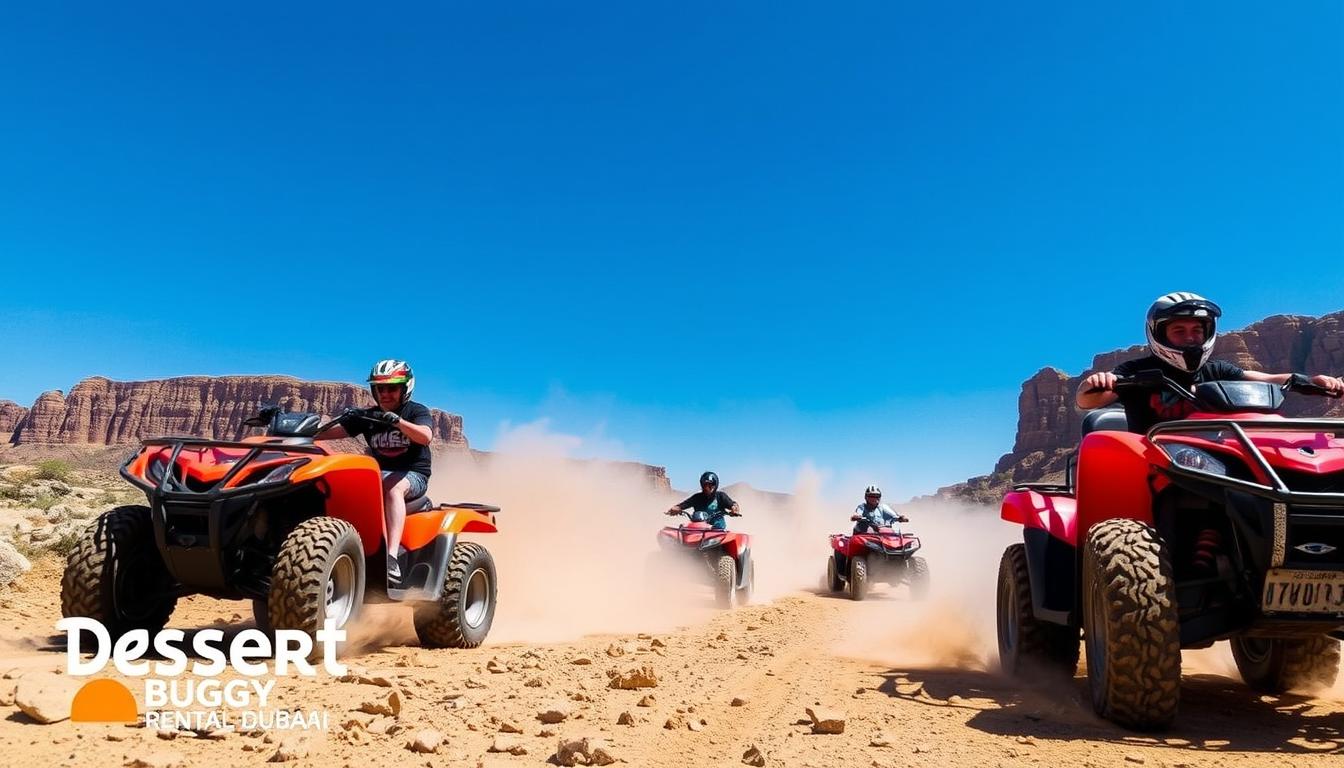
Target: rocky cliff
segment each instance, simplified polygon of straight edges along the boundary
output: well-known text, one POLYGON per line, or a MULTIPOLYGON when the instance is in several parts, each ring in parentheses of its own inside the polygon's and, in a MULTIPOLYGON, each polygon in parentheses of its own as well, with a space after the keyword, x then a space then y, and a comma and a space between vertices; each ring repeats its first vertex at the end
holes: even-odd
POLYGON ((9 400, 0 400, 0 442, 4 441, 11 436, 29 410, 9 400))
MULTIPOLYGON (((0 404, 0 434, 8 434, 11 444, 70 444, 105 445, 130 444, 144 437, 183 434, 219 439, 235 439, 245 434, 242 421, 256 412, 259 403, 277 403, 289 410, 335 414, 347 407, 372 403, 365 388, 347 383, 306 381, 284 376, 195 376, 135 382, 118 382, 97 376, 82 380, 65 396, 59 391, 44 392, 27 411, 7 401, 0 404), (19 417, 6 429, 11 412, 19 417)), ((467 447, 461 416, 432 408, 434 436, 445 444, 467 447)))
MULTIPOLYGON (((286 376, 196 376, 134 382, 118 382, 96 376, 81 381, 66 395, 57 390, 41 394, 29 409, 7 400, 0 400, 0 445, 6 446, 0 462, 61 458, 78 466, 114 471, 124 458, 124 451, 104 447, 132 444, 143 438, 170 435, 188 435, 219 439, 236 439, 259 431, 241 426, 244 419, 256 413, 259 403, 276 403, 288 410, 335 414, 352 405, 371 405, 371 398, 363 387, 346 383, 306 381, 286 376)), ((431 408, 436 453, 469 448, 461 416, 431 408)), ((613 462, 645 477, 654 489, 664 491, 671 489, 664 467, 631 462, 613 462)), ((336 450, 364 451, 360 440, 330 442, 336 450)), ((472 456, 483 457, 489 455, 472 451, 472 456)))
MULTIPOLYGON (((1082 414, 1074 405, 1074 394, 1083 377, 1094 371, 1109 370, 1121 362, 1148 354, 1146 346, 1136 346, 1097 355, 1088 369, 1075 376, 1047 366, 1023 383, 1018 403, 1019 419, 1013 450, 999 458, 992 475, 977 477, 957 486, 941 489, 939 494, 993 501, 1008 483, 1040 480, 1063 470, 1064 455, 1078 443, 1082 414)), ((1299 372, 1344 375, 1344 311, 1317 318, 1301 316, 1273 316, 1240 330, 1221 334, 1215 346, 1214 357, 1232 362, 1245 369, 1273 372, 1299 372)), ((1344 401, 1313 397, 1290 396, 1283 411, 1286 415, 1344 417, 1344 401)))

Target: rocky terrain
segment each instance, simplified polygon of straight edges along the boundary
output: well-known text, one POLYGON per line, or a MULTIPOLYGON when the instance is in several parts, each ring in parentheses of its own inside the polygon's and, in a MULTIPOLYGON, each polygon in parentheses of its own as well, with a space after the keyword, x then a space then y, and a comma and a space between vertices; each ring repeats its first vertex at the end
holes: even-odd
MULTIPOLYGON (((1052 367, 1043 368, 1023 383, 1018 402, 1019 419, 1012 450, 1000 458, 991 473, 939 491, 939 495, 993 503, 1010 483, 1053 479, 1062 475, 1064 455, 1077 446, 1083 413, 1074 406, 1074 395, 1081 380, 1094 371, 1112 370, 1118 363, 1149 354, 1145 345, 1098 354, 1090 367, 1074 376, 1052 367)), ((1275 372, 1302 372, 1344 375, 1344 311, 1316 318, 1301 316, 1273 316, 1238 331, 1220 333, 1213 358, 1227 360, 1245 369, 1275 372)), ((1290 396, 1284 408, 1285 415, 1344 417, 1344 401, 1313 397, 1290 396)))

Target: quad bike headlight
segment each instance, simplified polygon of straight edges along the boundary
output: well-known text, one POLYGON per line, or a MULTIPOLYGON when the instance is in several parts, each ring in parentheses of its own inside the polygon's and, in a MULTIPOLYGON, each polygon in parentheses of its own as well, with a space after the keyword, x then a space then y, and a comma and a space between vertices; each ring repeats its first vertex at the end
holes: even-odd
POLYGON ((1174 463, 1187 469, 1223 476, 1227 476, 1227 467, 1223 462, 1208 452, 1189 446, 1180 445, 1169 448, 1168 453, 1174 463))
POLYGON ((721 545, 724 537, 722 535, 712 537, 706 536, 701 541, 698 548, 701 550, 707 550, 721 545))
POLYGON ((300 467, 307 463, 307 460, 293 462, 274 468, 258 481, 259 484, 276 483, 284 482, 300 467))

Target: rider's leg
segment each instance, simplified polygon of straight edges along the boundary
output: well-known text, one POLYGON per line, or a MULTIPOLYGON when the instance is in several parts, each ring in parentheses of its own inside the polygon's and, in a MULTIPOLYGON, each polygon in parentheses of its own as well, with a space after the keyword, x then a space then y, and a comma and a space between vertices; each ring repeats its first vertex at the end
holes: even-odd
POLYGON ((401 552, 401 537, 404 527, 406 515, 406 493, 410 488, 410 482, 402 472, 388 472, 383 477, 385 523, 387 532, 387 548, 389 576, 394 576, 396 581, 400 579, 400 569, 395 559, 401 552))

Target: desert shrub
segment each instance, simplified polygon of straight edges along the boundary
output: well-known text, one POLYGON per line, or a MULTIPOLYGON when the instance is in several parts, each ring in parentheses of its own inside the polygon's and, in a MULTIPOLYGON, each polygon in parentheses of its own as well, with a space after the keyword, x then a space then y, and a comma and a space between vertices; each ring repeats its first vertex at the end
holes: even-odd
POLYGON ((68 482, 72 469, 69 463, 60 459, 52 459, 40 462, 37 466, 36 478, 40 479, 57 480, 64 482, 68 482))

